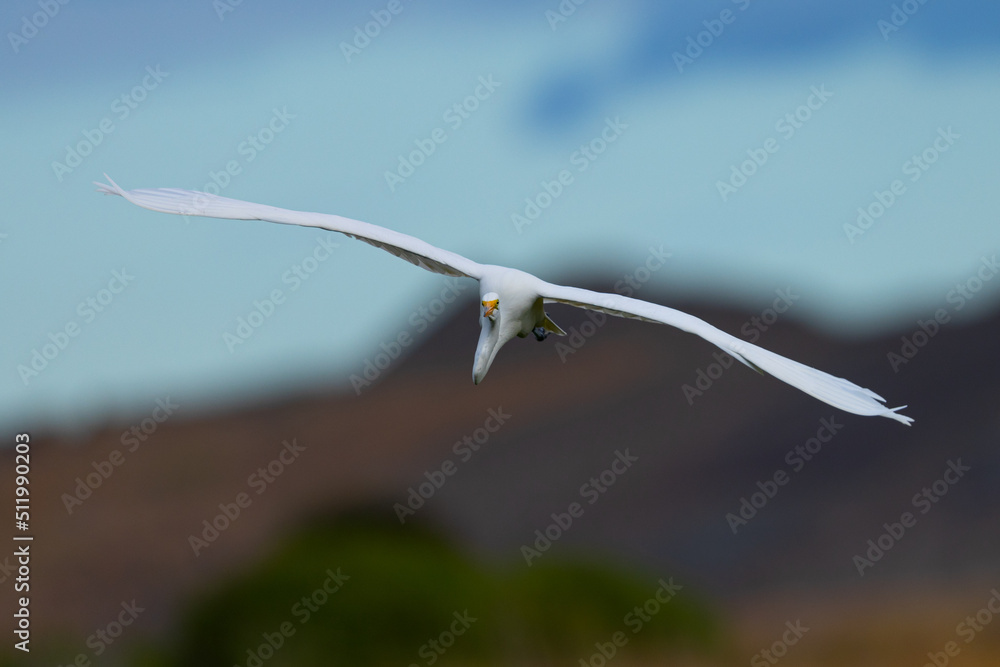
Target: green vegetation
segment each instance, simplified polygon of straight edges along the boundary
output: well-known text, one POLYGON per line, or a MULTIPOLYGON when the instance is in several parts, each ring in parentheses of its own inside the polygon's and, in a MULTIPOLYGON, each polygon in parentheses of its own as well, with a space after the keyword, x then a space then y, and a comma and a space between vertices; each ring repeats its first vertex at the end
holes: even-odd
POLYGON ((628 640, 621 652, 645 652, 671 648, 712 652, 719 636, 713 618, 687 589, 673 596, 655 576, 641 577, 601 565, 559 562, 553 556, 529 568, 520 563, 503 573, 484 568, 429 528, 414 523, 402 526, 390 515, 361 511, 334 519, 314 521, 262 565, 228 582, 195 603, 186 615, 170 653, 161 661, 147 654, 141 663, 164 665, 233 665, 279 667, 287 665, 452 665, 528 664, 542 660, 576 661, 595 652, 597 642, 610 642, 617 631, 628 640))

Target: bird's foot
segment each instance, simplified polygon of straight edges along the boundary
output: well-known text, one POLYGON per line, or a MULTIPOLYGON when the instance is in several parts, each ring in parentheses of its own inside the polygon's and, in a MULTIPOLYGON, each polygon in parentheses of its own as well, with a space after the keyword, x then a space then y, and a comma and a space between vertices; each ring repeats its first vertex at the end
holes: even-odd
POLYGON ((532 332, 536 338, 536 340, 540 342, 545 340, 548 336, 550 332, 543 327, 535 327, 532 332))

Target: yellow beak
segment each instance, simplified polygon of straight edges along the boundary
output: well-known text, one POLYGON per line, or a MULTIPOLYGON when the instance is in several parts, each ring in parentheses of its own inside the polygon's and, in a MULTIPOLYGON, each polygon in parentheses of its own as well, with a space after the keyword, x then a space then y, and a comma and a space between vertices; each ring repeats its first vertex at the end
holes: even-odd
POLYGON ((498 305, 498 301, 497 299, 489 301, 483 301, 482 304, 484 308, 484 317, 490 317, 496 312, 498 305))

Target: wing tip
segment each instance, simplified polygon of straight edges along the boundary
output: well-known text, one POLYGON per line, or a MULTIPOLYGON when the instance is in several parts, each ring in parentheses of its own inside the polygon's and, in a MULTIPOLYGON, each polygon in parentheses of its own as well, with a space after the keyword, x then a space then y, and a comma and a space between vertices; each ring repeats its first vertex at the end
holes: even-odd
POLYGON ((908 407, 905 405, 889 409, 882 415, 900 422, 907 426, 911 426, 915 419, 898 413, 899 411, 908 407))
POLYGON ((97 192, 108 195, 112 195, 125 196, 125 191, 119 186, 104 172, 103 176, 107 179, 107 183, 97 181, 93 181, 93 184, 97 186, 97 192))

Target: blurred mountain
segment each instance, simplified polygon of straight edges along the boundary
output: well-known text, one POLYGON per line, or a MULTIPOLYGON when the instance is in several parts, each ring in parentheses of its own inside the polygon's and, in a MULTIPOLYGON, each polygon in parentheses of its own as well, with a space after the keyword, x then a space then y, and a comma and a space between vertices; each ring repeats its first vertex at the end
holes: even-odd
MULTIPOLYGON (((999 585, 1000 526, 1000 380, 995 352, 1000 314, 971 324, 945 323, 929 337, 913 329, 875 340, 832 339, 768 308, 740 311, 672 300, 651 290, 638 296, 679 308, 779 353, 874 389, 915 419, 914 426, 842 413, 776 380, 719 357, 714 346, 681 331, 623 320, 594 320, 576 309, 551 307, 548 314, 572 336, 512 342, 501 351, 483 385, 473 386, 470 375, 478 329, 475 304, 466 297, 437 331, 418 340, 358 395, 324 390, 206 417, 187 417, 182 404, 160 423, 143 415, 80 437, 36 434, 33 443, 33 601, 38 633, 80 638, 65 647, 65 658, 93 651, 87 637, 116 618, 124 602, 144 608, 136 635, 167 632, 191 597, 263 561, 309 516, 373 504, 404 518, 432 523, 483 562, 518 568, 550 559, 582 558, 614 563, 648 574, 650 584, 669 577, 735 613, 750 603, 767 618, 793 618, 797 608, 825 608, 848 595, 883 599, 887 608, 904 611, 913 601, 897 591, 946 591, 928 610, 952 609, 948 600, 999 585), (904 337, 914 343, 912 358, 894 370, 887 355, 903 353, 904 337), (776 603, 789 591, 829 591, 821 597, 803 593, 793 607, 776 603), (901 535, 894 526, 906 511, 914 516, 901 535), (856 556, 872 559, 860 575, 856 556), (868 540, 883 547, 874 559, 868 540), (763 601, 780 609, 768 616, 763 601)), ((960 614, 941 623, 941 644, 951 636, 960 614)), ((2 458, 3 479, 13 479, 11 456, 2 458)))

